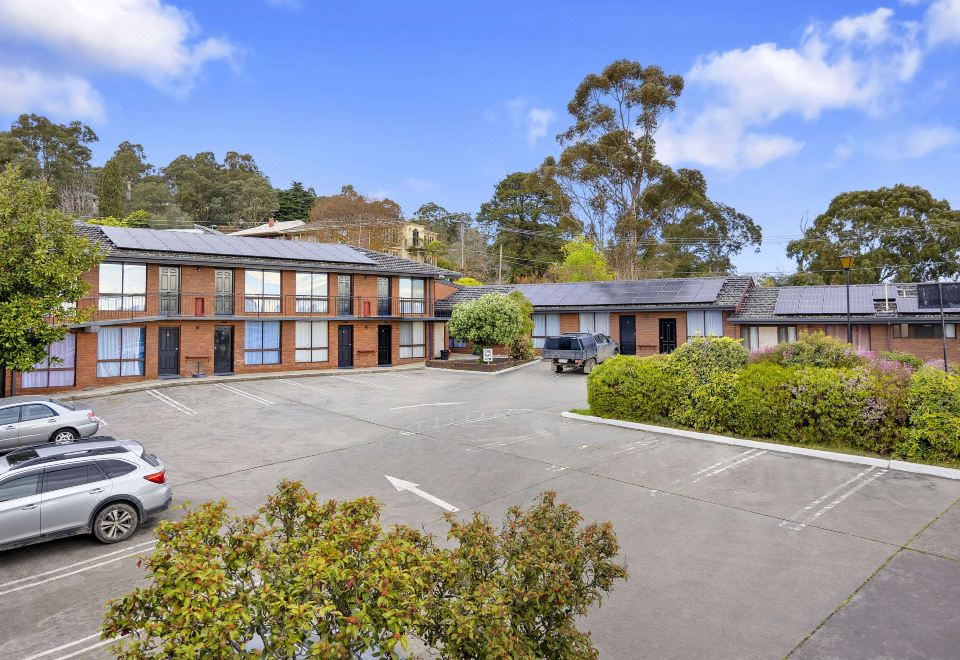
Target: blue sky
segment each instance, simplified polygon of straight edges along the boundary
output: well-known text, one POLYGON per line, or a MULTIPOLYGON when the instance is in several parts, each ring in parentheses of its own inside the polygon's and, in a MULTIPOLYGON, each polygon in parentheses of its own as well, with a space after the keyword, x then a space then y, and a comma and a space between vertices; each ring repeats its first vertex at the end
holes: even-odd
POLYGON ((274 185, 285 187, 294 178, 327 194, 350 182, 364 193, 395 198, 409 214, 425 201, 474 212, 505 173, 532 168, 558 149, 553 137, 569 124, 565 107, 580 79, 620 57, 684 74, 688 86, 660 135, 661 155, 672 164, 702 168, 714 197, 754 217, 767 237, 759 254, 743 254, 735 261, 742 272, 792 270, 783 246, 839 192, 899 183, 918 184, 960 206, 960 0, 916 0, 890 3, 793 1, 536 3, 268 1, 187 3, 180 0, 0 0, 0 126, 22 112, 39 112, 61 120, 82 119, 100 135, 94 160, 103 162, 123 139, 143 144, 151 162, 162 166, 181 153, 240 151, 252 153, 274 185))

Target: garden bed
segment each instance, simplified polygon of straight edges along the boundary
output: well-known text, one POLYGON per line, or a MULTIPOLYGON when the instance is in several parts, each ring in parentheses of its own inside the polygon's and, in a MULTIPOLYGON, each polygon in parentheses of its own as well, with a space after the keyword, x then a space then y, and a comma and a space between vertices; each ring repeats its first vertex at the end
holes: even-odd
POLYGON ((529 365, 539 360, 518 360, 507 357, 495 357, 493 363, 485 363, 468 359, 442 360, 428 360, 425 365, 429 368, 434 368, 489 373, 494 373, 515 367, 529 365))

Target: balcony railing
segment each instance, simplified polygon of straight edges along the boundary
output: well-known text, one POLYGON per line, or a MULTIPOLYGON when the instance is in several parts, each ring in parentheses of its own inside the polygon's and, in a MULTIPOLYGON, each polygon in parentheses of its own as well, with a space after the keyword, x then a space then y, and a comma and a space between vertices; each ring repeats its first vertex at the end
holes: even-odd
POLYGON ((133 320, 140 318, 250 317, 265 318, 282 316, 311 318, 336 317, 422 317, 432 315, 432 305, 427 299, 373 296, 246 295, 242 293, 230 294, 207 292, 173 292, 140 294, 102 294, 81 299, 78 303, 79 308, 96 308, 90 321, 133 320))

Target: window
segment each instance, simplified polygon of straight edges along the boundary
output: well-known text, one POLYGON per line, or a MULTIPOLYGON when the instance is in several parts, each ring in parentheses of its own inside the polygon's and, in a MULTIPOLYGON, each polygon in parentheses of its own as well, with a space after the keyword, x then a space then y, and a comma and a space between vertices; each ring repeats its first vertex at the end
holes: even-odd
POLYGON ((57 416, 53 410, 47 406, 42 404, 27 404, 22 407, 21 416, 21 421, 29 421, 53 417, 57 416))
POLYGON ((297 272, 296 277, 296 313, 326 314, 328 310, 327 273, 309 273, 297 272))
POLYGON ((280 313, 281 276, 279 271, 257 270, 246 270, 244 287, 245 303, 245 311, 256 313, 280 313))
POLYGON ((47 469, 44 474, 43 493, 79 486, 103 479, 102 475, 95 465, 88 463, 84 463, 60 469, 47 469))
POLYGON ((72 386, 75 382, 75 350, 76 336, 72 333, 65 336, 63 340, 47 345, 47 358, 35 364, 31 370, 22 374, 22 388, 39 388, 65 386, 72 386))
POLYGON ((146 266, 141 264, 102 263, 99 268, 99 287, 98 310, 103 311, 145 311, 146 305, 146 266))
POLYGON ((110 459, 112 460, 99 460, 97 462, 107 477, 114 478, 122 476, 135 470, 136 466, 124 461, 110 459))
MULTIPOLYGON (((898 324, 893 326, 893 337, 898 338, 925 339, 942 338, 944 328, 938 323, 934 324, 898 324)), ((950 323, 945 324, 946 338, 951 339, 956 338, 956 324, 950 323)))
POLYGON ((39 481, 40 473, 25 475, 10 479, 0 484, 0 502, 4 502, 31 496, 36 495, 39 481))
POLYGON ((719 310, 695 310, 687 312, 687 336, 688 340, 694 337, 698 337, 723 336, 723 325, 722 312, 719 310))
POLYGON ((377 287, 378 307, 378 316, 390 316, 392 313, 390 286, 390 278, 386 277, 378 277, 377 287))
POLYGON ((424 291, 424 279, 418 278, 400 278, 399 283, 399 296, 400 300, 401 314, 423 314, 425 311, 424 291))
POLYGON ((327 362, 328 358, 328 325, 326 321, 296 321, 295 362, 327 362))
POLYGON ((400 351, 399 356, 401 359, 410 358, 421 358, 425 357, 425 343, 424 322, 408 322, 400 324, 400 351))
POLYGON ((247 321, 245 325, 245 364, 249 365, 272 364, 280 364, 280 325, 279 321, 255 322, 247 321))
MULTIPOLYGON (((851 326, 854 346, 860 350, 870 350, 870 325, 855 324, 851 326)), ((825 334, 838 340, 845 343, 847 340, 847 328, 845 324, 832 324, 825 327, 825 334)))
POLYGON ((413 247, 420 247, 420 235, 419 230, 415 229, 412 232, 412 241, 413 247))
POLYGON ((352 276, 348 275, 338 275, 338 287, 337 291, 338 301, 338 315, 343 316, 350 316, 353 314, 352 283, 352 276))
POLYGON ((609 312, 588 312, 579 314, 579 328, 581 332, 587 332, 605 334, 610 334, 610 316, 609 312))
POLYGON ((144 374, 145 332, 144 327, 100 327, 98 332, 97 347, 97 377, 135 376, 144 374))
POLYGON ((533 319, 534 323, 533 338, 534 348, 543 348, 544 340, 547 336, 560 335, 560 318, 559 314, 553 313, 533 313, 533 319))
POLYGON ((11 406, 0 409, 0 425, 6 425, 15 424, 20 421, 20 414, 21 406, 11 406))
POLYGON ((468 345, 468 341, 449 336, 449 347, 452 349, 456 348, 459 349, 466 348, 468 345))
POLYGON ((782 326, 778 328, 778 343, 792 343, 797 341, 797 330, 796 326, 782 326))

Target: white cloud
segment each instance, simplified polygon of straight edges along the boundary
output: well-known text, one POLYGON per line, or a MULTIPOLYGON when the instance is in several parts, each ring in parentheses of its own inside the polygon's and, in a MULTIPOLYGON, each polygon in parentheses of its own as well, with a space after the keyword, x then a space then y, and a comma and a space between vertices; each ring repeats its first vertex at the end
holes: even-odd
POLYGON ((527 139, 528 143, 531 147, 535 145, 538 140, 546 136, 548 131, 549 126, 555 118, 555 114, 552 110, 533 107, 529 109, 526 116, 527 126, 527 139))
POLYGON ((531 148, 536 145, 537 141, 547 136, 550 124, 557 118, 552 110, 533 106, 526 97, 521 96, 505 102, 512 124, 525 132, 528 144, 531 148))
POLYGON ((51 115, 57 118, 99 120, 104 116, 104 105, 100 96, 87 80, 76 76, 51 74, 29 69, 0 66, 0 112, 14 114, 30 111, 51 115))
POLYGON ((881 9, 867 14, 842 18, 826 28, 815 24, 808 27, 798 47, 788 48, 770 42, 700 57, 686 77, 692 88, 701 90, 706 96, 703 109, 695 115, 669 117, 658 136, 661 157, 673 165, 684 162, 730 170, 760 167, 775 160, 796 154, 804 145, 793 137, 757 130, 789 115, 812 121, 828 111, 853 108, 873 115, 883 112, 893 100, 899 85, 913 79, 923 55, 916 41, 916 24, 893 21, 891 10, 881 9))
POLYGON ((884 43, 890 36, 890 20, 894 14, 893 10, 886 8, 879 8, 873 12, 861 15, 841 18, 831 26, 830 33, 833 37, 845 41, 863 40, 872 44, 884 43))
POLYGON ((940 149, 957 144, 960 139, 960 131, 951 127, 943 126, 934 126, 915 129, 906 135, 901 144, 902 154, 908 157, 917 158, 925 156, 940 149))
POLYGON ((960 0, 937 0, 931 4, 926 13, 924 19, 927 31, 927 40, 930 45, 936 45, 960 42, 960 0))
POLYGON ((7 0, 0 0, 0 25, 7 39, 42 45, 60 54, 68 67, 91 66, 96 69, 138 76, 159 88, 174 91, 187 91, 205 64, 218 60, 232 60, 237 54, 236 48, 226 39, 212 37, 199 40, 199 27, 190 13, 158 0, 7 0))

